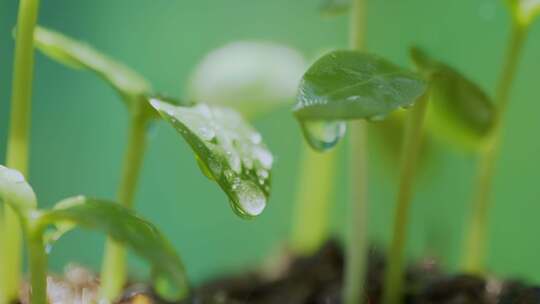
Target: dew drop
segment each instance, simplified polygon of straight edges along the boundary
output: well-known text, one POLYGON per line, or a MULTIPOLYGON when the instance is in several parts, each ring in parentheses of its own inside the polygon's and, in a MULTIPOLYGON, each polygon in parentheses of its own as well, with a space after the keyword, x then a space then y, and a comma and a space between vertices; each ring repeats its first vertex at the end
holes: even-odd
POLYGON ((265 208, 266 204, 266 198, 264 194, 257 185, 250 181, 239 181, 236 185, 235 193, 237 197, 237 202, 241 212, 249 216, 256 216, 262 213, 265 208))
POLYGON ((208 126, 202 126, 198 128, 198 130, 197 135, 202 139, 206 141, 212 141, 216 136, 216 134, 212 127, 208 126))
POLYGON ((336 145, 339 141, 345 135, 346 129, 346 123, 343 121, 308 121, 306 122, 302 122, 302 129, 305 137, 309 144, 315 149, 320 151, 324 151, 328 150, 336 145))

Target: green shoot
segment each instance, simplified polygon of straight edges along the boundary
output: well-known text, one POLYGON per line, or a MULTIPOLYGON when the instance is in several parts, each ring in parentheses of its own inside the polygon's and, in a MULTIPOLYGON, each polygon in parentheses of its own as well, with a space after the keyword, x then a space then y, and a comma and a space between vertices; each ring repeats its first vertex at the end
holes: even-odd
POLYGON ((66 199, 57 204, 54 209, 47 211, 36 210, 37 204, 35 194, 20 172, 0 166, 0 203, 8 203, 19 215, 26 236, 29 258, 28 257, 32 289, 31 304, 47 304, 46 288, 47 258, 46 247, 49 247, 64 234, 76 226, 101 231, 109 235, 112 239, 125 245, 152 265, 152 276, 155 290, 160 296, 169 301, 179 301, 188 295, 189 289, 183 264, 171 245, 153 224, 139 217, 129 210, 119 205, 109 202, 90 199, 80 196, 66 199))
MULTIPOLYGON (((94 72, 102 78, 113 88, 118 92, 130 112, 130 121, 128 141, 125 153, 121 179, 117 196, 119 202, 125 207, 132 208, 138 179, 146 148, 147 136, 147 127, 150 121, 158 117, 153 109, 148 105, 146 95, 151 92, 151 86, 144 78, 129 68, 102 54, 90 46, 43 27, 37 27, 35 35, 35 46, 45 54, 61 63, 73 68, 84 69, 94 72)), ((126 254, 123 247, 112 240, 108 240, 106 246, 104 260, 102 268, 102 276, 101 292, 104 299, 113 300, 118 296, 126 280, 126 254)))
POLYGON ((216 182, 227 195, 236 214, 244 218, 251 218, 260 214, 266 207, 270 190, 270 172, 273 162, 273 157, 262 141, 261 135, 242 119, 240 115, 231 109, 203 104, 192 107, 175 106, 167 102, 155 98, 151 100, 151 105, 172 125, 190 146, 194 152, 199 165, 203 173, 210 179, 216 182))
POLYGON ((509 102, 511 87, 513 83, 524 43, 526 39, 528 28, 540 11, 540 2, 536 0, 529 1, 519 0, 510 0, 509 2, 513 15, 513 25, 503 66, 496 89, 495 98, 498 112, 493 128, 490 145, 480 155, 472 212, 465 246, 463 266, 468 272, 480 273, 484 272, 484 261, 487 239, 488 213, 490 209, 492 186, 498 154, 500 147, 502 131, 504 127, 504 120, 509 102))
MULTIPOLYGON (((374 121, 381 120, 396 110, 411 107, 426 90, 425 83, 419 75, 401 68, 377 56, 353 50, 332 51, 318 60, 309 68, 301 81, 297 103, 294 114, 302 126, 306 140, 316 150, 326 151, 334 146, 344 135, 346 127, 345 120, 365 120, 374 121)), ((352 125, 351 145, 355 156, 352 161, 354 168, 351 173, 352 191, 351 195, 352 203, 350 213, 347 253, 346 279, 344 299, 345 303, 359 303, 362 293, 361 289, 364 273, 365 256, 367 247, 366 210, 366 179, 367 155, 364 151, 367 139, 364 126, 358 122, 352 125)))
MULTIPOLYGON (((17 169, 25 175, 28 175, 28 170, 30 127, 33 69, 34 63, 33 41, 32 37, 37 20, 39 8, 39 0, 20 0, 17 21, 17 33, 15 46, 10 121, 7 146, 7 165, 17 169)), ((0 304, 9 303, 18 296, 21 268, 21 233, 16 215, 10 207, 4 208, 3 203, 0 207, 0 304)))

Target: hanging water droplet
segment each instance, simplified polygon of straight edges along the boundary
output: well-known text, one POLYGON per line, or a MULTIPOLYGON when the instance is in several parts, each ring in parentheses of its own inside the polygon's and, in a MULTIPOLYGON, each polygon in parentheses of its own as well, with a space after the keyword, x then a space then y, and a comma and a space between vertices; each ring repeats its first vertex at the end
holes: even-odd
POLYGON ((253 144, 260 144, 262 141, 262 137, 259 133, 255 132, 251 134, 250 139, 253 144))
POLYGON ((335 146, 339 141, 345 134, 346 130, 346 123, 343 121, 320 121, 306 121, 301 123, 302 128, 304 135, 310 146, 317 150, 321 151, 325 151, 335 146))
POLYGON ((263 192, 259 188, 259 187, 252 182, 248 181, 243 181, 239 180, 235 192, 237 199, 237 204, 240 209, 239 211, 244 214, 248 216, 256 216, 260 214, 264 209, 266 205, 266 198, 263 192))
POLYGON ((272 167, 273 161, 273 157, 271 153, 267 150, 263 148, 258 147, 254 147, 253 152, 253 153, 259 162, 265 169, 269 169, 272 167))

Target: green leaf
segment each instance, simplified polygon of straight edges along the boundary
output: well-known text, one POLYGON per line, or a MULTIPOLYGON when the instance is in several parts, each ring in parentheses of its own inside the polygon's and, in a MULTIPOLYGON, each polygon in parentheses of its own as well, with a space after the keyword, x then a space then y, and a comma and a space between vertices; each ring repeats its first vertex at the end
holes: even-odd
POLYGON ((231 107, 245 115, 251 117, 264 114, 288 103, 294 99, 299 81, 308 64, 298 51, 282 45, 268 42, 241 41, 228 44, 209 53, 196 68, 191 78, 190 86, 191 98, 205 103, 231 107))
POLYGON ((59 62, 71 67, 90 70, 100 76, 120 94, 128 107, 133 108, 135 103, 147 104, 143 97, 151 92, 151 86, 143 77, 124 65, 108 57, 87 44, 70 38, 57 32, 41 27, 36 27, 34 37, 35 46, 46 55, 59 62))
POLYGON ((26 216, 28 212, 35 209, 37 205, 37 200, 33 190, 19 171, 0 165, 0 203, 6 203, 11 205, 14 210, 21 215, 26 216))
POLYGON ((515 21, 519 24, 526 27, 531 24, 540 13, 540 0, 508 0, 506 1, 509 6, 515 21))
POLYGON ((484 142, 488 139, 496 118, 496 108, 490 98, 481 88, 454 69, 443 63, 432 59, 418 48, 413 48, 411 52, 412 57, 421 72, 429 79, 431 99, 427 121, 430 128, 437 135, 470 148, 477 148, 482 147, 484 142))
POLYGON ((231 109, 203 104, 192 107, 178 107, 154 98, 150 103, 183 137, 191 147, 195 154, 199 165, 205 175, 218 183, 230 200, 232 208, 239 216, 247 218, 259 215, 265 208, 270 191, 270 172, 274 158, 262 141, 261 135, 255 130, 236 112, 231 109))
POLYGON ((176 301, 188 296, 189 288, 184 267, 179 257, 170 243, 153 224, 137 216, 134 212, 114 203, 91 199, 81 196, 66 199, 57 204, 53 210, 43 212, 38 222, 44 228, 50 225, 58 226, 64 233, 70 225, 74 225, 89 229, 98 230, 107 234, 118 242, 128 247, 151 264, 155 290, 165 299, 171 301, 176 301))
POLYGON ((339 15, 347 13, 351 6, 351 0, 323 0, 323 2, 321 6, 321 10, 323 14, 328 15, 339 15))
POLYGON ((300 86, 294 113, 301 124, 306 138, 313 148, 320 150, 325 150, 334 146, 344 134, 345 130, 344 120, 359 119, 366 119, 374 121, 381 120, 397 109, 410 107, 426 90, 426 84, 419 75, 399 67, 378 56, 357 51, 341 50, 331 52, 315 62, 303 76, 300 86))

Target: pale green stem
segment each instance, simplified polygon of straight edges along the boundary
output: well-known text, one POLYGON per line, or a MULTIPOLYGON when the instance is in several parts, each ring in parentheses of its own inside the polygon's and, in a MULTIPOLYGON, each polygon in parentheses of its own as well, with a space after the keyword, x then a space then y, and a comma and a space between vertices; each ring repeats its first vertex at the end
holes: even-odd
POLYGON ((336 168, 336 164, 338 153, 338 148, 325 153, 321 153, 313 150, 308 145, 304 145, 302 157, 301 170, 299 178, 300 183, 297 194, 296 207, 290 246, 295 253, 304 255, 308 255, 318 250, 328 236, 329 220, 329 209, 331 202, 336 168))
POLYGON ((527 31, 526 27, 517 24, 513 27, 504 64, 497 87, 495 99, 498 111, 494 127, 491 135, 492 139, 489 145, 480 155, 475 193, 469 227, 463 254, 463 266, 464 270, 474 273, 481 273, 484 269, 484 263, 487 238, 488 215, 491 203, 492 185, 494 176, 496 160, 497 161, 504 121, 508 106, 510 91, 516 72, 522 48, 526 37, 527 31))
MULTIPOLYGON (((146 131, 147 127, 147 116, 141 112, 132 116, 130 125, 128 143, 126 147, 122 174, 117 197, 119 203, 128 208, 132 208, 138 180, 143 162, 144 153, 146 149, 147 141, 146 131)), ((126 252, 124 247, 108 237, 105 248, 104 259, 101 272, 101 297, 110 301, 115 300, 120 294, 126 282, 126 252)))
POLYGON ((31 304, 47 304, 47 256, 43 238, 43 230, 37 221, 31 221, 28 226, 27 233, 28 261, 30 276, 31 289, 30 294, 31 304))
POLYGON ((429 98, 428 94, 425 94, 412 109, 408 119, 402 152, 400 176, 399 181, 399 188, 397 197, 393 228, 393 234, 392 241, 388 257, 387 268, 385 274, 383 304, 390 304, 401 303, 402 293, 402 285, 404 277, 404 252, 407 241, 407 236, 408 220, 413 191, 413 186, 417 162, 420 149, 423 130, 424 119, 429 98))
MULTIPOLYGON (((33 52, 33 36, 39 9, 39 0, 20 0, 18 14, 14 61, 10 120, 8 137, 6 166, 16 169, 26 176, 28 172, 28 152, 30 128, 32 84, 34 59, 33 52)), ((21 268, 21 229, 15 212, 9 207, 0 207, 5 210, 0 210, 0 304, 5 304, 17 298, 18 296, 21 268)))
MULTIPOLYGON (((346 259, 344 284, 343 291, 343 302, 346 304, 356 304, 360 303, 364 292, 364 281, 366 269, 368 240, 367 210, 368 208, 368 180, 367 129, 366 122, 352 122, 349 124, 350 142, 350 156, 351 160, 350 171, 350 203, 348 215, 348 230, 345 255, 346 259)), ((350 45, 353 50, 362 50, 364 47, 366 18, 367 17, 366 10, 367 6, 365 0, 355 0, 352 2, 350 22, 350 45)))

